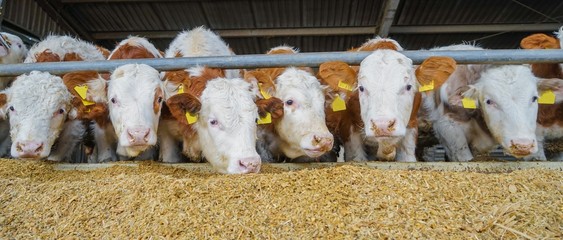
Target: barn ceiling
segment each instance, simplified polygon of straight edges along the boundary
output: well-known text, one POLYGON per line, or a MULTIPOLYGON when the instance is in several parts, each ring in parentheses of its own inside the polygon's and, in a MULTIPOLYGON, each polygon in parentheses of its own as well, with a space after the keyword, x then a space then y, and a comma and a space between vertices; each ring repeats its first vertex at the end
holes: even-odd
POLYGON ((164 50, 179 31, 204 25, 220 34, 237 54, 248 54, 263 53, 272 47, 284 44, 299 47, 302 52, 341 51, 357 46, 376 35, 388 36, 397 40, 406 49, 423 49, 464 42, 474 42, 486 48, 499 49, 517 48, 520 40, 531 33, 541 32, 550 34, 563 24, 563 1, 544 0, 346 0, 180 0, 144 1, 126 0, 7 0, 2 25, 4 31, 17 32, 31 42, 41 39, 50 33, 75 35, 112 49, 119 40, 131 35, 147 36, 160 49, 164 50))

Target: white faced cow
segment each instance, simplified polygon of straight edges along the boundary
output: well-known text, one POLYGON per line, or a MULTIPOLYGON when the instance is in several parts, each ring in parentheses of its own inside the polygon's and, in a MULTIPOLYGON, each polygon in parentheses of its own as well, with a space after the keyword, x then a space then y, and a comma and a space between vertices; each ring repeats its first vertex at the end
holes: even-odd
MULTIPOLYGON (((174 39, 165 53, 165 58, 186 57, 225 56, 235 55, 218 35, 202 27, 198 27, 181 33, 174 39)), ((219 77, 236 78, 240 75, 238 70, 222 70, 203 67, 193 67, 188 69, 164 72, 162 74, 164 83, 165 99, 182 92, 185 84, 186 89, 191 82, 202 82, 204 85, 207 80, 219 77)), ((180 124, 170 115, 166 106, 160 122, 159 131, 160 152, 159 159, 164 162, 175 163, 182 160, 178 146, 182 142, 183 136, 180 130, 180 124)), ((196 158, 191 161, 196 161, 200 158, 196 158)))
MULTIPOLYGON (((557 96, 555 101, 539 101, 538 115, 536 133, 538 144, 538 153, 532 157, 541 160, 547 160, 543 146, 544 140, 558 139, 563 138, 563 102, 563 97, 561 97, 563 90, 563 63, 533 63, 531 67, 533 74, 540 78, 548 78, 561 79, 558 81, 552 81, 554 85, 547 89, 540 89, 540 96, 545 95, 549 95, 550 90, 557 96)), ((525 49, 562 49, 563 41, 563 26, 556 33, 559 39, 543 34, 534 34, 525 38, 521 42, 521 47, 525 49)), ((563 152, 560 151, 549 159, 563 161, 563 152)))
POLYGON ((332 132, 343 142, 345 150, 345 161, 353 160, 364 161, 368 159, 365 146, 377 145, 377 158, 384 160, 411 161, 416 161, 415 154, 417 131, 417 114, 420 101, 420 94, 417 90, 430 90, 441 85, 455 68, 455 62, 452 58, 440 57, 432 57, 426 60, 415 70, 411 60, 396 50, 402 49, 396 41, 389 39, 375 38, 363 45, 360 49, 368 49, 374 52, 361 62, 357 76, 353 67, 341 62, 330 62, 320 65, 319 76, 323 82, 330 86, 328 94, 332 106, 337 98, 345 102, 346 108, 337 111, 332 108, 327 107, 327 123, 330 127, 332 132))
POLYGON ((184 154, 193 159, 204 157, 218 172, 231 174, 238 173, 251 173, 260 171, 261 160, 256 150, 256 122, 258 115, 257 108, 254 100, 255 94, 251 84, 237 78, 233 79, 217 78, 213 79, 203 78, 197 78, 197 82, 192 82, 184 87, 184 92, 170 97, 167 101, 171 114, 177 119, 181 126, 184 139, 184 154))
MULTIPOLYGON (((432 96, 426 97, 424 105, 427 109, 437 137, 445 147, 449 159, 453 161, 468 161, 474 158, 472 152, 487 152, 493 147, 499 144, 504 148, 506 152, 517 157, 526 157, 538 151, 538 142, 535 135, 536 123, 538 108, 538 89, 550 88, 552 80, 538 81, 527 66, 519 65, 478 65, 471 64, 458 67, 446 83, 432 96)), ((455 45, 446 47, 438 48, 438 50, 482 50, 482 48, 468 45, 455 45)))
MULTIPOLYGON (((269 68, 259 69, 246 73, 246 79, 259 86, 261 99, 273 97, 279 99, 283 102, 283 114, 272 120, 273 128, 269 127, 260 128, 259 141, 259 149, 264 151, 261 155, 264 161, 276 161, 284 156, 293 159, 301 157, 317 158, 324 154, 332 149, 334 140, 326 125, 325 118, 325 103, 324 88, 309 69, 301 69, 293 67, 286 68, 269 68)), ((288 46, 280 46, 270 50, 267 54, 294 54, 298 51, 288 46)))

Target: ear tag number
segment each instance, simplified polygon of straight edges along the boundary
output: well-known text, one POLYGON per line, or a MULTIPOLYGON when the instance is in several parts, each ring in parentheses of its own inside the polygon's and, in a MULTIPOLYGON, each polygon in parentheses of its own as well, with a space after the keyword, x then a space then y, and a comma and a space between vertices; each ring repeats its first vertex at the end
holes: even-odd
POLYGON ((423 85, 419 88, 419 92, 421 92, 430 91, 434 89, 434 80, 432 80, 429 84, 425 85, 423 85))
POLYGON ((331 105, 333 111, 336 112, 344 110, 346 110, 346 104, 344 100, 338 95, 337 96, 333 101, 331 105))
POLYGON ((268 99, 271 98, 271 97, 268 92, 263 89, 262 84, 263 83, 259 83, 259 88, 260 92, 264 99, 268 99))
POLYGON ((341 80, 340 80, 338 84, 338 87, 349 91, 352 91, 353 89, 352 85, 350 85, 346 83, 341 80))
POLYGON ((549 90, 541 92, 540 96, 538 100, 538 103, 541 104, 554 104, 555 102, 555 95, 552 90, 549 90))
POLYGON ((476 101, 470 98, 464 97, 462 100, 462 104, 464 108, 469 109, 475 109, 477 108, 476 101))
POLYGON ((184 93, 184 89, 183 84, 180 84, 177 91, 178 94, 184 93))
POLYGON ((257 124, 270 124, 272 121, 271 114, 268 112, 266 112, 266 116, 262 118, 263 117, 259 117, 258 122, 257 120, 257 124))
POLYGON ((196 122, 197 122, 198 118, 198 114, 194 114, 190 112, 186 112, 185 115, 187 121, 190 125, 196 122))
POLYGON ((87 93, 88 87, 89 86, 83 85, 79 85, 81 86, 75 86, 74 89, 79 95, 81 98, 82 102, 84 106, 94 105, 96 103, 86 100, 87 93))

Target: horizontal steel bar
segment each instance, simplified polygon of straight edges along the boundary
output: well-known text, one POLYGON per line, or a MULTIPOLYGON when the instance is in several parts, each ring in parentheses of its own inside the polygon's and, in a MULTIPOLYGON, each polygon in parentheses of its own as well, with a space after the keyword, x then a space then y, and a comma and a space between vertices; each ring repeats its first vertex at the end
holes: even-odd
MULTIPOLYGON (((317 53, 284 54, 272 55, 248 55, 181 58, 149 59, 135 59, 104 61, 82 62, 64 62, 21 64, 8 64, 0 65, 0 76, 11 76, 23 74, 34 70, 51 72, 53 74, 61 74, 76 71, 92 70, 102 72, 108 72, 122 65, 134 63, 149 65, 159 70, 174 70, 183 69, 194 66, 205 66, 231 69, 248 68, 269 67, 302 66, 315 67, 327 61, 341 61, 351 64, 359 64, 371 52, 321 52, 317 53)), ((413 60, 414 64, 419 64, 429 56, 449 56, 453 58, 460 64, 474 64, 478 63, 499 64, 515 64, 540 62, 553 63, 563 62, 563 50, 485 50, 481 51, 402 51, 406 56, 413 60)))
MULTIPOLYGON (((370 168, 386 170, 416 170, 455 171, 464 171, 492 173, 499 172, 509 172, 517 170, 532 169, 543 169, 563 171, 563 162, 522 162, 512 161, 510 162, 417 162, 413 163, 391 162, 358 162, 336 163, 292 163, 262 164, 266 166, 287 170, 293 170, 310 169, 332 167, 347 165, 361 166, 370 168)), ((141 162, 135 162, 121 163, 80 164, 54 164, 54 170, 76 170, 87 171, 112 167, 115 166, 138 167, 141 162)), ((215 172, 210 164, 202 163, 184 163, 180 164, 161 164, 163 165, 178 168, 203 172, 215 172)))

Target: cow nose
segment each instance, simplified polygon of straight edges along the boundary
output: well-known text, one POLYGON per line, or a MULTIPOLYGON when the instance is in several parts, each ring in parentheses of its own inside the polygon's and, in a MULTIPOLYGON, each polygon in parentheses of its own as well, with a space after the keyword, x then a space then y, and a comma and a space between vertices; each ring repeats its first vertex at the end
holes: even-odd
POLYGON ((520 139, 513 139, 509 142, 511 143, 510 149, 514 154, 521 155, 527 155, 531 154, 533 149, 535 146, 535 141, 536 140, 519 138, 520 139))
POLYGON ((243 158, 239 160, 238 159, 239 165, 239 169, 242 171, 239 173, 258 173, 260 169, 261 165, 261 160, 259 156, 255 156, 257 157, 253 157, 243 158))
POLYGON ((317 134, 313 136, 313 138, 312 145, 316 147, 321 151, 325 151, 324 152, 331 150, 333 146, 333 136, 329 134, 330 135, 323 135, 321 134, 317 135, 317 134))
POLYGON ((130 128, 127 130, 129 142, 133 145, 144 145, 148 143, 150 131, 150 128, 140 127, 133 127, 135 128, 130 128))
POLYGON ((376 137, 381 136, 389 136, 394 132, 396 128, 397 121, 394 117, 393 119, 387 118, 380 118, 382 119, 371 120, 371 129, 374 133, 376 137))
POLYGON ((31 158, 38 157, 43 150, 43 144, 42 142, 32 141, 24 141, 22 142, 18 142, 16 146, 16 149, 20 157, 31 158))

